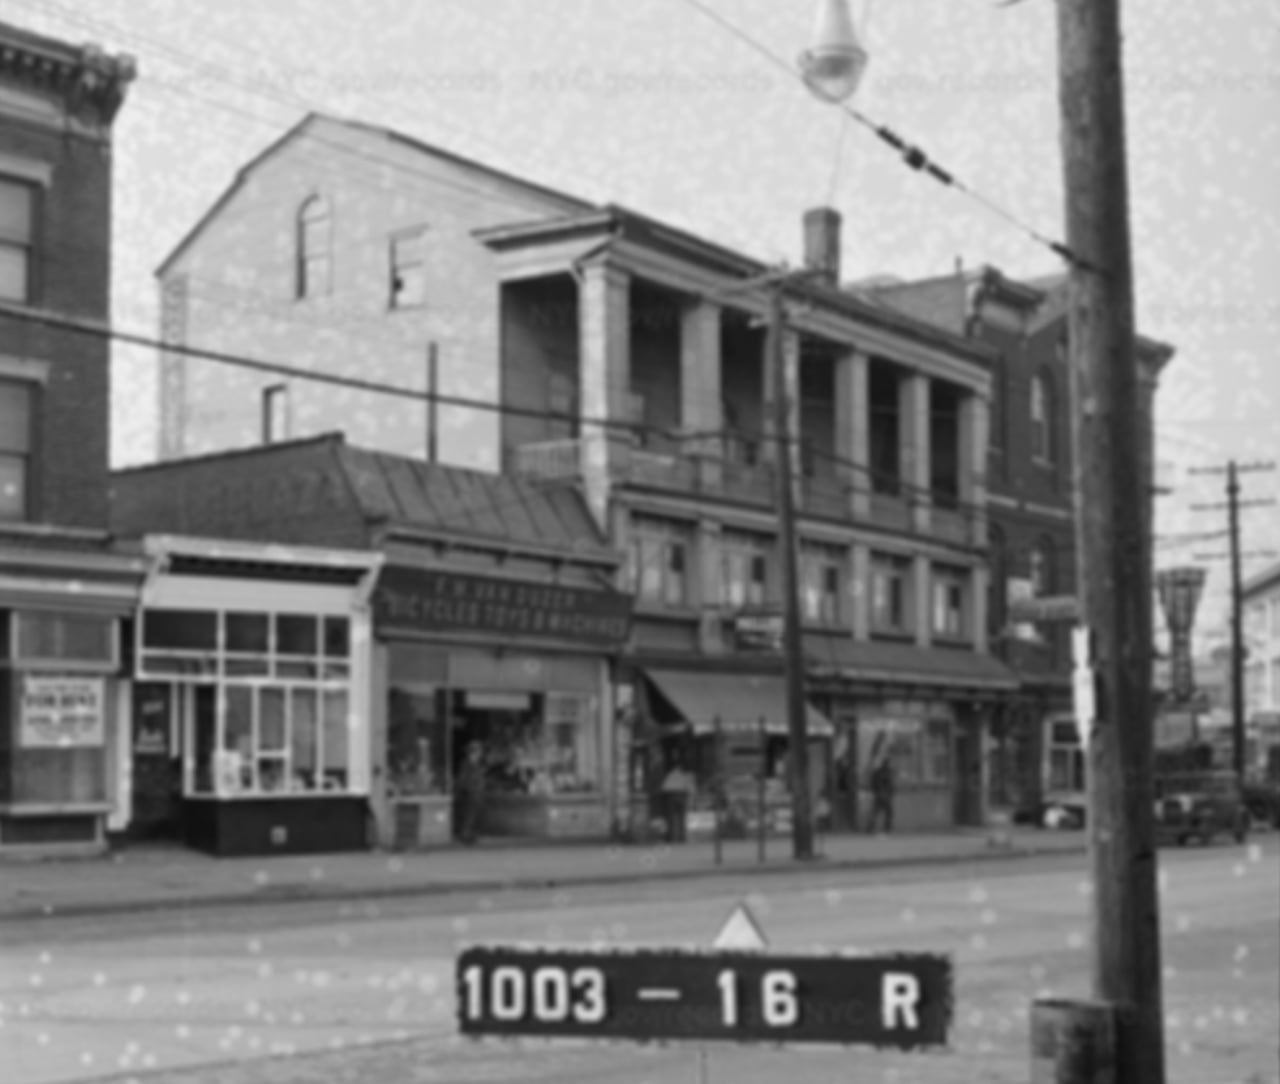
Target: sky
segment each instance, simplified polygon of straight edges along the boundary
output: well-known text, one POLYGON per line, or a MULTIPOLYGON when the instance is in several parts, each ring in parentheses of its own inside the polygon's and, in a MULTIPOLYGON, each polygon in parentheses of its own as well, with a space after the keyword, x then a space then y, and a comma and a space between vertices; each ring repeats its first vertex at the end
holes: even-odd
MULTIPOLYGON (((0 19, 75 41, 93 41, 136 56, 141 71, 115 126, 114 323, 122 329, 158 335, 154 269, 231 180, 237 168, 311 109, 381 124, 587 199, 619 203, 766 260, 799 262, 802 212, 831 205, 845 217, 844 277, 923 277, 990 263, 1015 276, 1057 271, 1061 263, 1009 217, 1047 237, 1062 237, 1062 215, 1054 0, 852 0, 851 7, 872 58, 853 106, 925 150, 978 199, 913 172, 865 129, 811 97, 795 79, 706 13, 707 8, 772 55, 792 61, 809 41, 817 0, 184 0, 0 0, 0 19)), ((1222 477, 1190 473, 1228 460, 1271 462, 1280 436, 1280 372, 1274 349, 1280 325, 1280 108, 1280 8, 1271 0, 1129 0, 1124 6, 1131 218, 1139 328, 1177 348, 1158 398, 1158 454, 1174 492, 1160 501, 1157 567, 1225 553, 1226 539, 1180 540, 1179 536, 1225 529, 1226 512, 1191 507, 1224 500, 1222 477)), ((155 358, 148 351, 120 348, 115 359, 113 457, 119 466, 155 457, 155 358)), ((1280 559, 1280 507, 1258 506, 1242 512, 1246 574, 1280 559)), ((1229 584, 1226 561, 1212 559, 1199 629, 1221 628, 1229 584)), ((1272 500, 1280 490, 1280 471, 1243 475, 1245 499, 1272 500)))

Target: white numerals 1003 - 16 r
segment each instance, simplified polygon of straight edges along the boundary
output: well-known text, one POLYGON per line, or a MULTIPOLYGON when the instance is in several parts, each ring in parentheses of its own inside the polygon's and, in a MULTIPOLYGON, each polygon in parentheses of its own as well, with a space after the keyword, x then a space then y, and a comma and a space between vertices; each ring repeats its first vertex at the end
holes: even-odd
POLYGON ((481 966, 470 966, 462 974, 466 1014, 470 1020, 490 1019, 506 1023, 513 1023, 529 1019, 542 1023, 574 1022, 584 1024, 596 1024, 605 1021, 607 1011, 605 978, 602 971, 591 966, 570 970, 557 966, 540 967, 530 972, 515 966, 500 966, 488 972, 481 966))
MULTIPOLYGON (((799 1020, 799 1003, 797 995, 797 982, 793 973, 785 970, 765 972, 761 982, 761 1010, 765 1026, 780 1028, 795 1026, 799 1020)), ((727 1027, 736 1027, 739 1021, 739 979, 735 970, 727 969, 720 972, 717 981, 721 1002, 722 1022, 727 1027)))

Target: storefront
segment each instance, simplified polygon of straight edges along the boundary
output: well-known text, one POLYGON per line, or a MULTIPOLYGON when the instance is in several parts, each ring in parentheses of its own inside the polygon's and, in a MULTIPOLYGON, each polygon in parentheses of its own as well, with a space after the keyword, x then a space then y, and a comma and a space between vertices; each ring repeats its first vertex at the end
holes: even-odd
POLYGON ((629 636, 631 597, 606 588, 396 564, 383 570, 374 598, 383 739, 374 743, 383 760, 385 785, 375 797, 380 839, 398 849, 446 845, 454 836, 459 770, 470 746, 482 751, 484 786, 477 827, 481 836, 553 838, 603 838, 609 834, 613 801, 611 743, 612 697, 611 660, 629 636))
POLYGON ((353 851, 368 847, 371 635, 367 602, 380 558, 366 553, 158 537, 143 544, 158 566, 144 589, 133 631, 132 728, 119 785, 130 797, 132 836, 173 836, 193 848, 220 856, 353 851))
POLYGON ((93 853, 104 851, 120 800, 116 785, 120 735, 127 729, 122 664, 122 623, 133 613, 148 564, 140 557, 112 552, 105 536, 84 532, 8 528, 0 533, 0 851, 25 855, 93 853))
MULTIPOLYGON (((785 681, 780 674, 755 668, 726 671, 637 668, 631 694, 635 698, 634 725, 624 732, 631 769, 627 781, 630 798, 625 833, 637 839, 666 829, 652 824, 665 817, 663 802, 671 769, 678 767, 689 776, 686 834, 696 837, 715 833, 717 812, 723 837, 754 836, 763 828, 768 834, 791 831, 791 781, 787 757, 790 748, 785 681)), ((811 804, 820 827, 828 823, 833 726, 826 716, 809 704, 806 723, 811 804)))
POLYGON ((990 764, 993 736, 1019 686, 1016 677, 998 660, 980 653, 877 642, 846 643, 822 653, 823 666, 811 667, 810 686, 815 702, 826 707, 835 727, 831 789, 834 827, 845 830, 866 830, 872 806, 870 775, 879 758, 887 756, 895 770, 894 831, 925 831, 965 825, 982 826, 989 816, 990 764))

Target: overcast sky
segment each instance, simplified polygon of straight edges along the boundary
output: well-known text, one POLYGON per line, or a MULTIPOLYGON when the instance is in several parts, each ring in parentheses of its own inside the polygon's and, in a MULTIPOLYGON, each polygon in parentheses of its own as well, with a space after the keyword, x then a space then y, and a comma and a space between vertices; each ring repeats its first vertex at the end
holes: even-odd
MULTIPOLYGON (((13 23, 135 54, 142 70, 116 127, 115 321, 123 328, 156 333, 153 269, 249 158, 312 107, 386 125, 587 198, 622 203, 765 259, 798 260, 801 212, 828 202, 844 214, 846 276, 924 276, 989 262, 1014 275, 1058 270, 1053 255, 968 197, 912 172, 865 130, 847 122, 687 0, 49 0, 0 0, 0 17, 13 23)), ((1177 493, 1162 501, 1162 533, 1221 528, 1222 514, 1189 512, 1189 503, 1221 499, 1220 481, 1188 476, 1190 466, 1270 457, 1279 442, 1280 225, 1274 195, 1280 170, 1280 10, 1272 0, 1130 0, 1125 4, 1133 238, 1141 330, 1178 348, 1160 396, 1160 457, 1175 464, 1177 493)), ((922 147, 975 192, 1042 233, 1059 237, 1062 218, 1053 1, 1033 0, 999 8, 994 0, 852 0, 873 57, 855 106, 922 147)), ((154 456, 154 360, 143 353, 122 353, 116 371, 115 457, 120 464, 154 456)), ((773 53, 789 60, 806 44, 816 0, 699 0, 773 53)), ((1280 508, 1259 508, 1245 515, 1247 549, 1280 547, 1280 508)), ((1221 539, 1180 548, 1158 542, 1160 564, 1226 549, 1221 539)), ((1226 565, 1212 566, 1203 619, 1220 616, 1226 565)), ((1249 498, 1280 492, 1280 474, 1259 473, 1245 483, 1249 498)))

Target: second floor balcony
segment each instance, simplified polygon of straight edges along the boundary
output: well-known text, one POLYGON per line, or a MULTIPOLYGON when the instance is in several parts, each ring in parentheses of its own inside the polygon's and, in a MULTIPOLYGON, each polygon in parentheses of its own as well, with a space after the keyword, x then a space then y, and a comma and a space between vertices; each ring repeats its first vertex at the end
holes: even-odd
MULTIPOLYGON (((638 447, 626 440, 610 440, 606 446, 610 479, 613 486, 775 509, 777 505, 777 477, 775 463, 752 454, 750 444, 730 442, 726 448, 702 438, 689 438, 684 441, 670 441, 664 448, 638 447)), ((888 491, 870 491, 845 474, 805 472, 798 487, 797 511, 805 518, 835 522, 871 524, 961 546, 982 546, 981 514, 949 495, 919 493, 901 485, 882 487, 888 491)), ((508 467, 515 475, 536 480, 568 482, 585 477, 589 457, 588 442, 581 438, 565 438, 518 445, 511 451, 508 467)))

